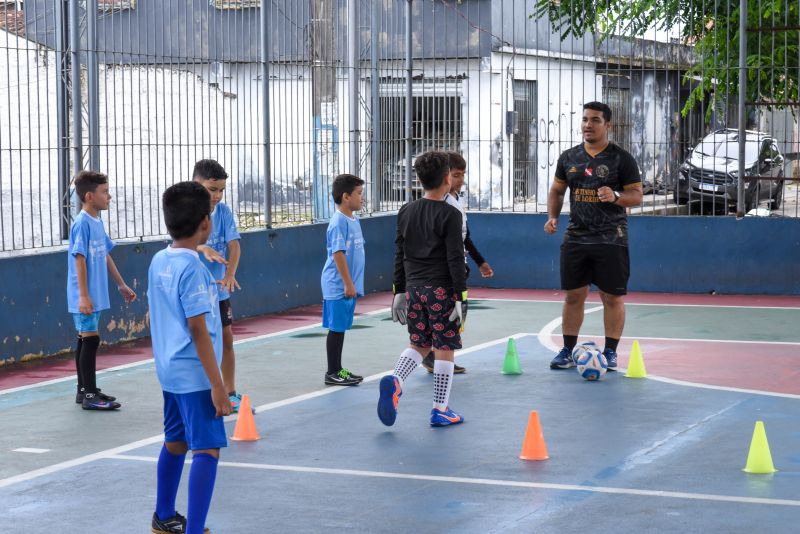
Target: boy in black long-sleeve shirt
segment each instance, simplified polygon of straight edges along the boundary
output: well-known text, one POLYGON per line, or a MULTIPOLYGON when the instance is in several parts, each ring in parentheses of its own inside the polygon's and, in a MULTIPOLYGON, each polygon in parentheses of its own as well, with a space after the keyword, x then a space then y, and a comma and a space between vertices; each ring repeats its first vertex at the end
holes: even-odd
POLYGON ((466 274, 464 267, 464 248, 462 234, 462 217, 459 210, 443 201, 450 188, 448 155, 441 152, 427 152, 416 159, 414 166, 420 182, 425 190, 424 197, 402 207, 398 214, 393 292, 392 317, 394 321, 407 324, 410 340, 410 346, 400 355, 393 374, 381 378, 378 408, 379 419, 387 426, 394 424, 403 383, 432 347, 435 353, 434 374, 434 398, 430 421, 431 426, 446 426, 463 422, 463 417, 448 407, 454 364, 454 350, 461 348, 460 332, 463 328, 467 307, 466 274))

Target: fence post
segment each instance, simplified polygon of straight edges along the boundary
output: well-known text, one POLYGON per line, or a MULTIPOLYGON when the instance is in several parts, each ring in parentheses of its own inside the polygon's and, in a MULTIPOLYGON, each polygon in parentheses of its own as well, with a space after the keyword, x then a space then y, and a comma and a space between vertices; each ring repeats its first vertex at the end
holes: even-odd
POLYGON ((358 40, 359 32, 357 14, 357 0, 348 0, 348 9, 347 13, 348 19, 348 75, 349 87, 348 96, 349 118, 349 130, 350 134, 349 145, 349 168, 346 172, 359 175, 359 102, 359 57, 358 40))
POLYGON ((97 0, 86 0, 86 11, 87 45, 86 49, 87 59, 87 87, 89 162, 89 169, 100 172, 100 145, 99 106, 99 74, 97 28, 97 19, 98 9, 97 0))
POLYGON ((69 26, 70 48, 71 82, 72 133, 72 160, 73 174, 80 172, 83 168, 82 110, 80 54, 80 11, 79 0, 69 0, 69 26))
POLYGON ((413 64, 412 17, 412 4, 413 0, 407 0, 406 9, 406 88, 405 115, 405 158, 406 162, 405 169, 405 203, 412 201, 412 180, 413 120, 412 114, 413 112, 412 73, 413 64))
POLYGON ((746 93, 747 83, 746 79, 747 29, 748 0, 740 0, 740 9, 739 32, 740 39, 739 46, 739 78, 738 101, 738 118, 739 122, 738 129, 738 167, 737 200, 736 217, 740 218, 744 216, 745 201, 744 197, 745 185, 745 172, 746 164, 745 160, 746 134, 746 93))
POLYGON ((372 211, 380 211, 381 191, 380 147, 381 139, 380 102, 379 86, 380 82, 379 61, 379 0, 372 0, 370 52, 371 50, 371 110, 372 126, 371 149, 371 161, 370 166, 372 178, 371 191, 371 197, 372 211))
POLYGON ((262 153, 264 172, 265 202, 264 215, 267 229, 272 227, 272 188, 270 142, 270 97, 269 86, 270 82, 269 55, 269 44, 271 39, 270 30, 270 19, 269 15, 271 3, 262 2, 260 16, 261 58, 261 77, 262 81, 261 96, 263 109, 262 114, 262 153))
POLYGON ((54 7, 55 11, 55 49, 57 76, 56 85, 57 125, 57 158, 60 240, 68 240, 71 217, 69 193, 70 179, 69 146, 69 126, 68 89, 69 71, 67 52, 69 45, 69 29, 67 13, 67 0, 57 0, 54 7))

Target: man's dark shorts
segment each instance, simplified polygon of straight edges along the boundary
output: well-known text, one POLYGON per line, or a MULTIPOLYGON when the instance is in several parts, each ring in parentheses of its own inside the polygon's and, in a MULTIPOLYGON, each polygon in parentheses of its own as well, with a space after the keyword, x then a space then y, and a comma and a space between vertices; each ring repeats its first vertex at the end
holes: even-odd
POLYGON ((225 300, 219 302, 220 315, 223 329, 224 328, 232 325, 233 321, 233 314, 230 302, 230 298, 225 300))
POLYGON ((408 288, 406 293, 407 303, 407 326, 410 337, 410 343, 415 346, 423 348, 431 348, 441 350, 454 350, 461 349, 462 345, 457 321, 450 321, 449 317, 453 310, 456 301, 452 289, 448 288, 426 286, 408 288))
POLYGON ((592 284, 598 287, 601 291, 613 295, 626 295, 630 269, 630 264, 628 248, 623 246, 603 244, 577 244, 566 242, 561 247, 560 267, 561 281, 561 289, 566 290, 573 290, 592 284))

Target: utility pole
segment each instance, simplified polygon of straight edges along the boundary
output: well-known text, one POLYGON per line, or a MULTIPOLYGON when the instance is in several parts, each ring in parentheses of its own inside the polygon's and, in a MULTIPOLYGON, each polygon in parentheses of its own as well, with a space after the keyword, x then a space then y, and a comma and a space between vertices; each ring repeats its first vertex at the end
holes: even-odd
POLYGON ((311 16, 311 26, 310 55, 312 80, 313 152, 313 217, 315 221, 327 220, 331 217, 334 207, 331 195, 331 183, 338 168, 338 113, 336 85, 336 51, 334 39, 333 14, 334 0, 310 0, 311 16))

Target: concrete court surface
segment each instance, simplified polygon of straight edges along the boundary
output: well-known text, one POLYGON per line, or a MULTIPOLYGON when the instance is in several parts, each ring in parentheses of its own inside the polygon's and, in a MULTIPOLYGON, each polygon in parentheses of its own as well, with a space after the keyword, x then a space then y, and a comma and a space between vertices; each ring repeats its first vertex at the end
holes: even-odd
MULTIPOLYGON (((252 330, 237 342, 239 388, 253 397, 261 441, 230 444, 224 451, 208 525, 215 532, 327 532, 337 528, 363 532, 568 532, 589 529, 602 532, 795 532, 800 512, 800 443, 798 360, 800 311, 791 300, 778 298, 728 298, 631 295, 623 354, 632 339, 639 339, 652 378, 637 380, 610 373, 601 383, 586 383, 573 371, 549 371, 552 348, 559 343, 560 296, 552 292, 483 291, 481 297, 508 299, 473 302, 460 361, 469 373, 456 377, 450 404, 467 418, 462 426, 432 430, 427 423, 432 391, 432 378, 419 369, 406 384, 396 425, 384 428, 375 415, 378 377, 391 368, 406 339, 402 328, 391 323, 382 307, 385 295, 365 300, 369 314, 361 316, 345 341, 345 366, 370 377, 359 388, 323 388, 324 331, 308 316, 291 331, 263 337, 264 323, 243 321, 239 328, 252 330), (764 420, 777 473, 770 476, 742 473, 755 420, 764 420), (539 412, 551 459, 529 463, 518 459, 529 411, 539 412), (508 377, 499 373, 507 338, 516 335, 524 375, 508 377)), ((86 413, 73 404, 74 381, 56 379, 41 370, 51 383, 0 389, 0 408, 6 430, 0 438, 0 532, 82 532, 100 519, 105 532, 147 532, 155 498, 155 461, 160 445, 160 395, 151 363, 137 360, 101 375, 101 386, 125 403, 120 413, 86 413), (26 448, 47 452, 14 452, 26 448)), ((601 342, 602 313, 595 301, 587 304, 585 335, 601 342)), ((185 513, 185 480, 177 502, 185 513)))

